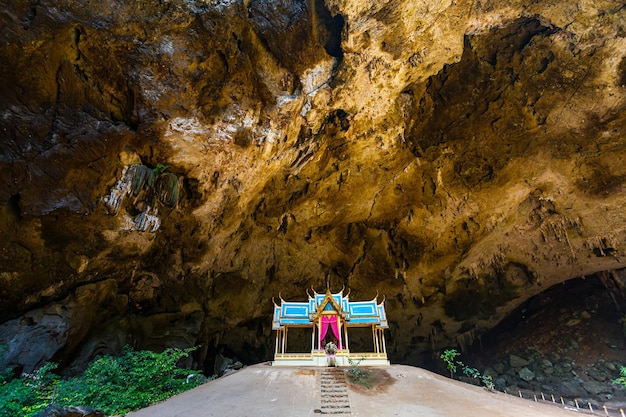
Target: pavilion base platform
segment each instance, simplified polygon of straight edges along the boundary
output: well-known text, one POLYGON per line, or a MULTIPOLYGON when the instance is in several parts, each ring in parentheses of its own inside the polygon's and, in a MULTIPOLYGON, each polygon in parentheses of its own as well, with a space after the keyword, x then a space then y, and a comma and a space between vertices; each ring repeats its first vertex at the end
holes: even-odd
POLYGON ((334 358, 334 366, 342 367, 353 366, 373 366, 390 365, 385 353, 353 353, 346 350, 339 350, 334 357, 327 355, 324 350, 315 350, 310 353, 276 353, 272 366, 303 366, 326 367, 331 366, 334 358), (351 365, 350 361, 354 362, 351 365))

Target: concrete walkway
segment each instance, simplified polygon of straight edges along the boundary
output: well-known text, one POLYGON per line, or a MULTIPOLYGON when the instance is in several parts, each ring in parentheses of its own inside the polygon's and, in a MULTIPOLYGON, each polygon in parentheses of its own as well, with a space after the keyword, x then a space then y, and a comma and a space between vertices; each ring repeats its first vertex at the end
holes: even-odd
MULTIPOLYGON (((464 384, 418 368, 399 365, 372 368, 374 380, 370 389, 360 385, 346 384, 350 409, 343 409, 343 415, 366 417, 389 416, 414 417, 447 417, 451 416, 468 417, 571 417, 579 414, 553 405, 537 403, 501 393, 491 393, 482 388, 464 384)), ((293 417, 318 416, 328 413, 329 407, 323 408, 322 381, 322 368, 301 368, 273 367, 268 364, 259 364, 215 380, 156 405, 128 414, 129 417, 205 417, 209 416, 248 417, 293 417)))

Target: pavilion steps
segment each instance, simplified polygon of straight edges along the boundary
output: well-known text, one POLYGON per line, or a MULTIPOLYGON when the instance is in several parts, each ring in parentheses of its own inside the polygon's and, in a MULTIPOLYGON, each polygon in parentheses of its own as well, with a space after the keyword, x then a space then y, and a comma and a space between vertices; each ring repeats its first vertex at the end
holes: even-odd
POLYGON ((321 405, 320 410, 322 414, 337 416, 352 416, 346 382, 345 373, 341 368, 324 368, 321 373, 321 405))

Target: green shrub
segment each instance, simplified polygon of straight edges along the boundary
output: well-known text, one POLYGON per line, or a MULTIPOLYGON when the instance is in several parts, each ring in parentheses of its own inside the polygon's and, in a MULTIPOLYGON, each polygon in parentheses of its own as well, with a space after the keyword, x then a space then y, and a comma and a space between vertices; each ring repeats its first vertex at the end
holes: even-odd
POLYGON ((446 364, 447 368, 450 371, 451 379, 457 370, 457 366, 462 369, 463 374, 470 377, 478 380, 488 389, 492 391, 496 388, 492 380, 492 377, 488 375, 482 374, 475 368, 469 367, 462 362, 456 359, 456 357, 460 356, 460 353, 454 349, 450 349, 443 351, 445 352, 439 356, 446 364))
POLYGON ((448 349, 444 351, 444 352, 440 357, 446 364, 447 368, 450 372, 451 378, 452 378, 454 373, 456 373, 457 369, 455 361, 455 358, 461 354, 454 349, 448 349))
POLYGON ((126 345, 120 357, 103 356, 90 363, 86 371, 79 377, 63 380, 51 372, 57 365, 51 362, 30 375, 23 375, 18 379, 6 378, 0 381, 0 417, 32 417, 51 403, 65 407, 72 405, 84 405, 99 409, 108 415, 123 415, 130 411, 148 406, 206 382, 208 379, 198 374, 189 375, 189 370, 177 367, 176 363, 182 358, 188 356, 195 348, 183 349, 169 348, 160 353, 149 351, 135 351, 126 345))
POLYGON ((359 368, 360 363, 366 358, 362 358, 357 361, 353 361, 352 359, 348 358, 349 364, 351 365, 347 372, 348 372, 349 377, 354 383, 365 386, 367 388, 372 388, 369 379, 372 371, 359 368))
POLYGON ((619 377, 614 380, 613 379, 613 384, 621 385, 625 387, 626 387, 626 368, 625 366, 621 366, 620 369, 620 377, 619 377))
MULTIPOLYGON (((54 391, 59 381, 59 377, 51 372, 58 364, 49 362, 31 374, 23 374, 20 378, 12 379, 8 377, 4 380, 0 386, 0 417, 32 417, 44 409, 47 405, 51 403, 54 391)), ((5 370, 5 377, 10 373, 5 370)))

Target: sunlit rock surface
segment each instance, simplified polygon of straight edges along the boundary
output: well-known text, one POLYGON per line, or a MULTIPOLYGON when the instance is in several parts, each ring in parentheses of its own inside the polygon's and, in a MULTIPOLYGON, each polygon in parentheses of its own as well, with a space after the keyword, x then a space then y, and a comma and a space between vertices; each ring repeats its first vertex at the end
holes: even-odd
POLYGON ((553 2, 437 1, 165 1, 1 1, 0 63, 0 233, 0 344, 41 347, 37 349, 13 349, 6 361, 28 368, 52 358, 72 368, 95 354, 112 352, 127 343, 139 348, 200 345, 195 361, 206 366, 222 347, 249 361, 268 360, 274 348, 270 325, 271 296, 302 300, 308 287, 350 287, 353 299, 385 294, 390 326, 387 345, 393 362, 417 363, 431 350, 453 345, 488 330, 524 301, 559 282, 603 272, 616 287, 625 286, 626 178, 626 8, 618 1, 553 2), (150 176, 169 175, 167 185, 144 182, 135 191, 115 188, 138 165, 150 176))

